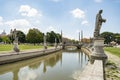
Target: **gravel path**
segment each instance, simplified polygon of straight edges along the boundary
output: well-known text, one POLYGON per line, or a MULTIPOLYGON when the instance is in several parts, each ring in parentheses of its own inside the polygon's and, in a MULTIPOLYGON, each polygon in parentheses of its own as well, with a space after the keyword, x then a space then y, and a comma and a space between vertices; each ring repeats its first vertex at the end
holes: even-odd
POLYGON ((106 53, 108 57, 108 61, 107 65, 105 69, 106 73, 106 80, 120 80, 120 58, 118 56, 114 55, 109 52, 104 52, 106 53))

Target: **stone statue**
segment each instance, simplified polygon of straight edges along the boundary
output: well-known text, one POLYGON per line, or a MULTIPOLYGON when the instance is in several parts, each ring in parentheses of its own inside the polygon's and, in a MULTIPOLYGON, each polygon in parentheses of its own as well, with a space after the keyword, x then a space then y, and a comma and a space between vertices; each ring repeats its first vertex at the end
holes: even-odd
POLYGON ((104 10, 99 10, 98 14, 96 16, 95 28, 94 33, 94 38, 96 38, 100 37, 100 30, 103 22, 106 22, 106 19, 103 19, 101 15, 103 11, 104 10))
POLYGON ((45 33, 44 36, 44 49, 47 49, 46 37, 45 33))
POLYGON ((13 49, 15 52, 19 52, 20 51, 18 47, 18 41, 17 32, 15 28, 14 30, 14 34, 13 32, 14 38, 14 43, 13 41, 14 46, 13 49))
POLYGON ((94 63, 95 60, 102 60, 103 62, 103 64, 104 66, 107 59, 107 56, 104 52, 104 48, 103 50, 104 44, 104 37, 103 39, 100 35, 100 30, 103 22, 106 22, 106 19, 102 19, 102 16, 101 15, 103 10, 99 10, 99 12, 96 16, 95 30, 94 33, 94 38, 92 50, 92 55, 91 53, 90 59, 91 63, 94 63))

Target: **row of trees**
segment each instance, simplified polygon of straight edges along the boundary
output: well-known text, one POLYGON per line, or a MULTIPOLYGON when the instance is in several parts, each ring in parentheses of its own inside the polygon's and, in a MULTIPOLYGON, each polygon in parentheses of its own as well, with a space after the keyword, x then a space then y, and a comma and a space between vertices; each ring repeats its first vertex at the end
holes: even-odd
MULTIPOLYGON (((34 44, 39 43, 43 43, 44 39, 44 36, 45 34, 38 30, 38 29, 32 28, 34 29, 29 29, 28 33, 26 34, 25 34, 21 31, 16 30, 18 31, 16 31, 17 35, 16 35, 18 38, 19 43, 33 43, 34 44)), ((105 44, 110 44, 110 42, 114 41, 115 42, 119 44, 120 44, 120 33, 105 32, 101 33, 101 36, 104 37, 105 41, 104 40, 105 44)), ((58 33, 56 33, 53 31, 49 32, 46 33, 46 40, 46 41, 50 43, 54 43, 55 42, 55 38, 57 43, 61 42, 61 35, 58 33)), ((10 34, 6 36, 4 35, 5 36, 0 36, 0 42, 9 43, 13 43, 14 39, 14 32, 13 30, 11 34, 10 32, 10 34)), ((71 41, 74 42, 74 41, 75 40, 71 41)), ((65 41, 64 39, 63 41, 65 41)))
POLYGON ((110 42, 114 41, 115 42, 119 44, 120 44, 120 33, 116 33, 108 32, 105 32, 101 33, 101 36, 104 37, 105 41, 103 42, 106 44, 110 44, 110 42))
MULTIPOLYGON (((34 29, 29 29, 28 33, 26 34, 25 35, 22 31, 18 31, 17 29, 16 34, 16 35, 18 38, 19 43, 33 43, 34 44, 39 43, 43 43, 44 39, 44 36, 45 34, 38 30, 39 29, 32 28, 34 29)), ((56 33, 53 31, 49 32, 46 33, 46 37, 47 42, 52 43, 56 42, 55 41, 55 38, 57 43, 61 41, 61 35, 58 33, 56 33)), ((14 33, 16 32, 12 31, 9 35, 5 36, 1 36, 0 38, 0 42, 9 43, 13 43, 15 35, 14 33)))

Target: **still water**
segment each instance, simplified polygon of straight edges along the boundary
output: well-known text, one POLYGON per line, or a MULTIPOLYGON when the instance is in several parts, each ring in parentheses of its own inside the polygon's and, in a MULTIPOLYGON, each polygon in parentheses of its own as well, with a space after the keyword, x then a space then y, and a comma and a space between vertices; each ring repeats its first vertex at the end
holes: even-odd
POLYGON ((61 51, 45 56, 39 57, 26 60, 13 63, 2 65, 0 65, 0 80, 77 80, 78 75, 80 75, 80 74, 84 68, 88 60, 88 58, 83 52, 79 51, 61 51))

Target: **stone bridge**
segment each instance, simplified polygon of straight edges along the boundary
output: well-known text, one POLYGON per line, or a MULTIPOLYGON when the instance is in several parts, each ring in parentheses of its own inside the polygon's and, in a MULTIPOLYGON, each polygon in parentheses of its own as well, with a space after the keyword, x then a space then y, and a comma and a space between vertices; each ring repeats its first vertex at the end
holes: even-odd
POLYGON ((65 49, 66 46, 74 46, 78 48, 76 49, 81 49, 81 48, 83 44, 79 44, 67 43, 63 43, 65 44, 61 44, 63 50, 64 49, 65 49))

